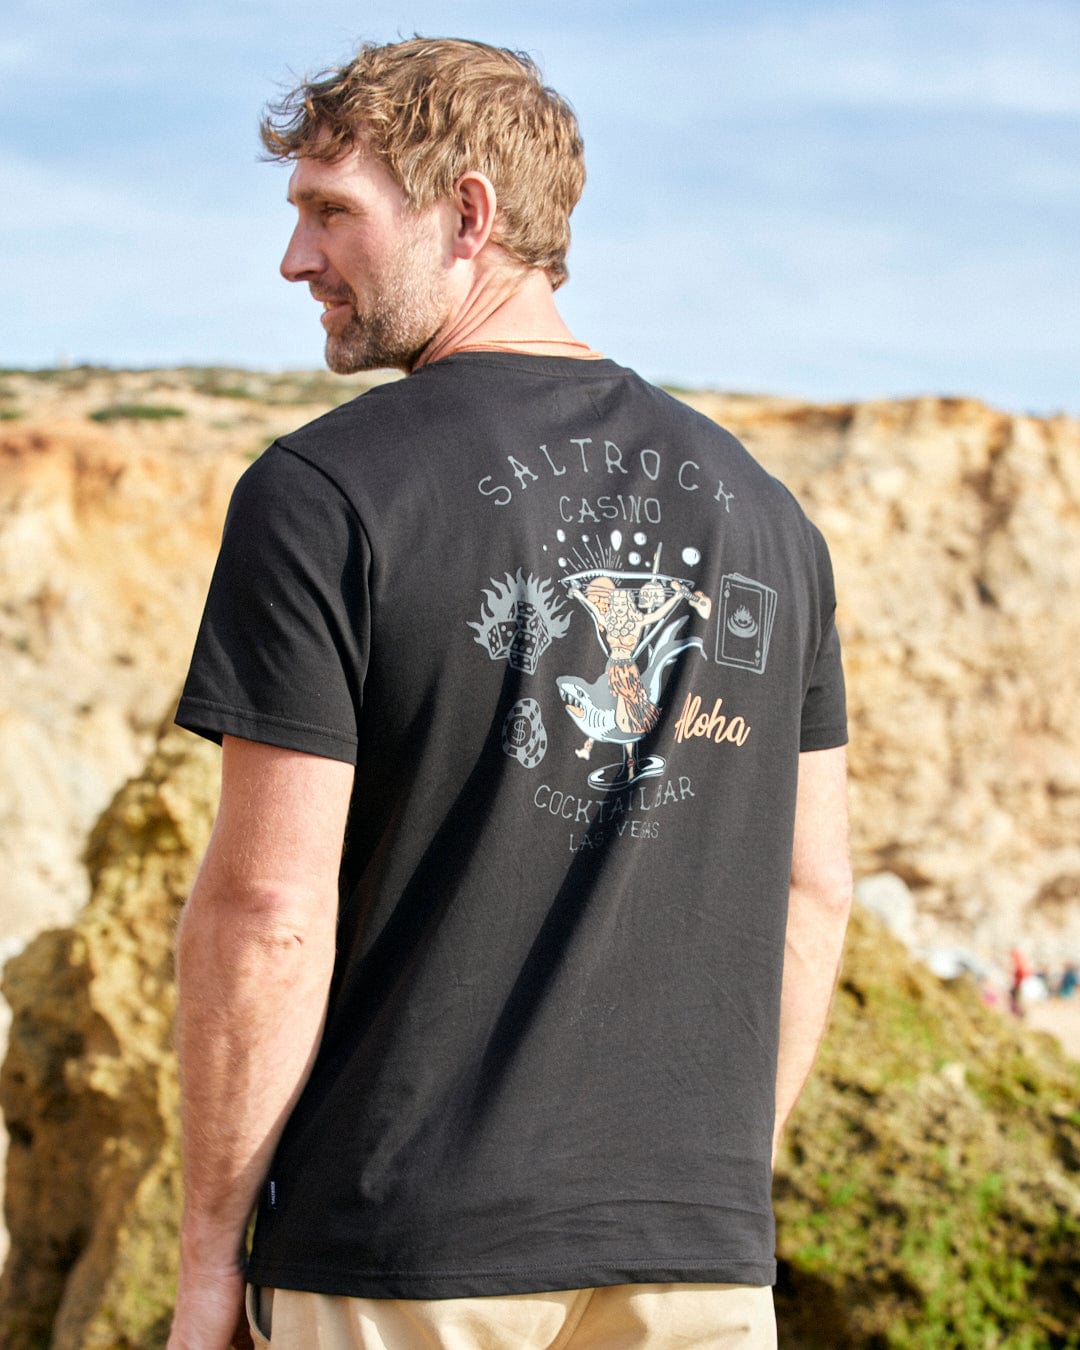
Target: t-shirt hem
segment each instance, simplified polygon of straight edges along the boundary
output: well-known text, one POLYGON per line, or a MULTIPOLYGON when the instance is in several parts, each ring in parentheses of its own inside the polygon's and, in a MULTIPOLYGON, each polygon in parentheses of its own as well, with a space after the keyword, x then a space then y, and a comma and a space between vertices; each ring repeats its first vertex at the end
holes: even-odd
POLYGON ((464 1272, 367 1272, 329 1267, 272 1263, 251 1260, 245 1273, 250 1284, 266 1288, 281 1288, 345 1297, 370 1298, 425 1299, 496 1296, 603 1287, 627 1284, 735 1284, 758 1287, 772 1286, 776 1279, 776 1261, 741 1262, 737 1261, 678 1262, 672 1265, 642 1265, 637 1262, 589 1264, 464 1272))
POLYGON ((174 719, 177 724, 187 730, 220 744, 223 736, 227 735, 355 764, 357 756, 357 739, 317 726, 261 712, 251 712, 197 697, 185 696, 180 700, 174 719))

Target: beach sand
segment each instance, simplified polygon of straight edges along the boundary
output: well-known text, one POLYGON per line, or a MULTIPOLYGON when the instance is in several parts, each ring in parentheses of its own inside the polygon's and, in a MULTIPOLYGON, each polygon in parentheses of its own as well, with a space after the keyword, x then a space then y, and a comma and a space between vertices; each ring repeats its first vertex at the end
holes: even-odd
POLYGON ((1030 1028, 1048 1032, 1057 1038, 1068 1055, 1073 1059, 1080 1060, 1080 998, 1075 997, 1068 999, 1050 999, 1029 1005, 1025 1012, 1025 1022, 1030 1028))

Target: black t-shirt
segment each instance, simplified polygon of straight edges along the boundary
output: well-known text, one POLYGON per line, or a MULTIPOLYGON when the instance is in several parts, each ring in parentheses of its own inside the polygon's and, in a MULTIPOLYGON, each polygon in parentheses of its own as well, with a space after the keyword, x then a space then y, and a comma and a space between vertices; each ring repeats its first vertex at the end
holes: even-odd
POLYGON ((338 955, 321 1053, 280 1143, 260 1204, 249 1276, 257 1284, 372 1297, 458 1297, 636 1282, 771 1282, 774 1276, 770 1167, 778 1017, 798 756, 847 739, 828 552, 794 500, 729 434, 616 364, 502 354, 459 353, 360 397, 271 446, 237 485, 178 722, 213 739, 228 734, 356 763, 356 780, 341 872, 338 955))

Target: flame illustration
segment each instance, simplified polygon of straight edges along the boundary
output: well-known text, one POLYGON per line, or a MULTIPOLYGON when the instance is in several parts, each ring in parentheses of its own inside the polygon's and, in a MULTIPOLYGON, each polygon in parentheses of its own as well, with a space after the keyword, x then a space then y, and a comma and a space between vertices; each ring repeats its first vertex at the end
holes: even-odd
POLYGON ((757 634, 759 625, 749 610, 745 605, 740 605, 728 619, 727 628, 735 636, 746 638, 751 638, 757 634))
POLYGON ((475 641, 487 651, 492 660, 506 659, 513 668, 533 674, 540 657, 554 639, 563 637, 569 628, 571 616, 565 609, 550 580, 541 580, 530 574, 526 577, 520 568, 514 575, 507 573, 503 582, 491 578, 493 589, 484 589, 485 600, 479 621, 467 624, 476 631, 475 641))

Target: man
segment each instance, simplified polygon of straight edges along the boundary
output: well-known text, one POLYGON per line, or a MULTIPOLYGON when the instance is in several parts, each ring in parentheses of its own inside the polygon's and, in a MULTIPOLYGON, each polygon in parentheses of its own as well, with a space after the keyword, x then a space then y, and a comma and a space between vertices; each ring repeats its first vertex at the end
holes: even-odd
POLYGON ((216 1350, 229 1344, 243 1295, 241 1244, 256 1206, 247 1303, 256 1343, 284 1347, 772 1346, 771 1155, 823 1033, 847 915, 842 688, 827 551, 797 505, 729 435, 573 338, 553 306, 585 171, 575 117, 524 57, 459 40, 363 47, 351 64, 295 91, 263 124, 267 149, 293 164, 289 195, 298 217, 281 269, 322 303, 328 365, 341 372, 393 365, 406 373, 272 445, 237 485, 178 721, 224 745, 221 809, 178 939, 186 1201, 172 1350, 216 1350), (595 664, 595 617, 568 602, 568 582, 583 572, 702 598, 643 624, 626 653, 656 713, 647 730, 621 731, 611 683, 558 675, 568 662, 595 664), (613 743, 645 737, 629 782, 621 762, 585 772, 570 702, 613 743), (642 558, 675 548, 686 577, 654 575, 642 558))

